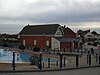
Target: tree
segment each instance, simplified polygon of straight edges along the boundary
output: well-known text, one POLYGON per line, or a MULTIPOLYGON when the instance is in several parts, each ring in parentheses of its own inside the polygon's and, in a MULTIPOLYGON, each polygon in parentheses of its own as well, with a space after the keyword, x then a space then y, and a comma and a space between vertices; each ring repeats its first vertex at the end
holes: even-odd
POLYGON ((95 31, 93 31, 92 34, 99 34, 95 31))

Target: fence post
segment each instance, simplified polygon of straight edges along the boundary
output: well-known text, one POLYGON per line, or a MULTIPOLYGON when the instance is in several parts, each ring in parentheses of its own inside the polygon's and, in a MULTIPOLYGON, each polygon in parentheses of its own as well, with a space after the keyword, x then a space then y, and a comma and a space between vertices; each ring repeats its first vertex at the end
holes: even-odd
POLYGON ((56 66, 58 66, 58 59, 56 62, 56 66))
POLYGON ((66 57, 64 55, 64 68, 66 65, 66 57))
POLYGON ((50 68, 50 58, 48 58, 48 68, 50 68))
POLYGON ((44 53, 44 48, 43 51, 44 53))
POLYGON ((99 66, 100 64, 100 53, 99 55, 99 66))
POLYGON ((70 42, 70 53, 72 53, 72 42, 70 42))
POLYGON ((91 66, 91 53, 89 53, 89 66, 91 66))
POLYGON ((87 63, 88 65, 89 56, 87 53, 87 63))
POLYGON ((66 49, 64 47, 64 53, 66 49))
POLYGON ((43 69, 44 67, 44 60, 43 62, 43 69))
POLYGON ((63 56, 61 51, 60 56, 60 69, 62 69, 62 58, 63 56))
POLYGON ((89 62, 89 57, 90 51, 88 51, 87 56, 87 65, 89 62))
POLYGON ((79 63, 79 56, 80 55, 76 54, 76 67, 78 67, 79 63))
POLYGON ((96 62, 98 62, 98 54, 96 52, 96 62))
POLYGON ((12 65, 14 71, 15 69, 15 52, 13 52, 13 56, 12 65))

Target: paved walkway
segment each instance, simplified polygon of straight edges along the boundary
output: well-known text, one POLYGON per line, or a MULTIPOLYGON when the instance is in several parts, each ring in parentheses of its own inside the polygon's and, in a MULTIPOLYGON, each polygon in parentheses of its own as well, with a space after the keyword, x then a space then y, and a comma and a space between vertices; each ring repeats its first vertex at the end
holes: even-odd
POLYGON ((100 67, 97 67, 93 68, 88 68, 84 69, 70 70, 59 71, 45 72, 16 72, 4 73, 0 73, 0 75, 100 75, 100 67))
MULTIPOLYGON (((21 64, 16 63, 16 71, 23 71, 21 70, 26 71, 33 71, 40 70, 36 67, 38 66, 30 65, 30 63, 22 63, 24 64, 20 63, 21 64)), ((62 68, 63 69, 71 69, 76 68, 76 57, 74 56, 67 56, 66 54, 66 63, 64 68, 64 64, 62 68)), ((89 65, 87 63, 87 56, 88 55, 84 54, 80 56, 79 59, 79 64, 78 68, 83 67, 89 67, 89 65)), ((58 62, 58 66, 57 67, 57 62, 54 62, 50 63, 50 68, 48 68, 48 63, 46 62, 45 61, 43 70, 51 70, 55 69, 56 70, 60 69, 59 64, 58 62)), ((8 64, 0 63, 0 71, 4 70, 3 71, 9 70, 10 72, 12 69, 12 64, 8 64)), ((91 63, 92 61, 91 66, 100 66, 97 60, 97 63, 96 60, 96 55, 92 55, 92 59, 91 63)), ((47 54, 43 53, 44 58, 45 56, 48 57, 52 57, 59 58, 59 56, 52 54, 47 54)), ((8 48, 0 47, 1 49, 5 49, 8 50, 6 49, 13 50, 19 52, 23 52, 21 50, 13 48, 8 48)), ((32 54, 38 54, 38 52, 34 52, 30 50, 24 50, 24 52, 32 54)))

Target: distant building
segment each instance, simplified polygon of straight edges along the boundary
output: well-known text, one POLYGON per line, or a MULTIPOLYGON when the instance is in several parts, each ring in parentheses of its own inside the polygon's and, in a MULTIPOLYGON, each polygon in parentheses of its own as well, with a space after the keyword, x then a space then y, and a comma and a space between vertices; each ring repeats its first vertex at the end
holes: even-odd
POLYGON ((79 41, 76 37, 76 33, 73 31, 68 27, 62 26, 58 24, 47 24, 45 25, 28 25, 23 28, 19 34, 20 38, 20 43, 24 45, 26 48, 31 48, 31 50, 34 46, 38 46, 39 48, 44 49, 51 48, 53 50, 57 50, 64 51, 65 47, 66 49, 66 51, 72 50, 73 47, 73 49, 78 47, 78 41, 79 41))
POLYGON ((12 35, 8 34, 1 34, 0 37, 0 46, 15 47, 18 47, 19 45, 19 39, 17 34, 12 35))
POLYGON ((80 37, 82 43, 82 47, 88 49, 92 49, 90 48, 97 49, 98 49, 98 48, 100 45, 100 34, 99 34, 96 32, 95 31, 91 32, 90 31, 90 30, 83 31, 81 30, 79 31, 78 32, 78 33, 80 37))

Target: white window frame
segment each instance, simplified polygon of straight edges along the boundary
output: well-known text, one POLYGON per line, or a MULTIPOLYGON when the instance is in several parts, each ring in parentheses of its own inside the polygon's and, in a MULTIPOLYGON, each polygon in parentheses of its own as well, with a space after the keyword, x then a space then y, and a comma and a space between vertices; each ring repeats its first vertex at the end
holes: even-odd
POLYGON ((34 39, 34 45, 38 44, 37 43, 36 39, 35 41, 34 39))
POLYGON ((23 42, 24 47, 26 43, 24 39, 23 42))
POLYGON ((49 40, 46 40, 46 46, 49 46, 49 40))

